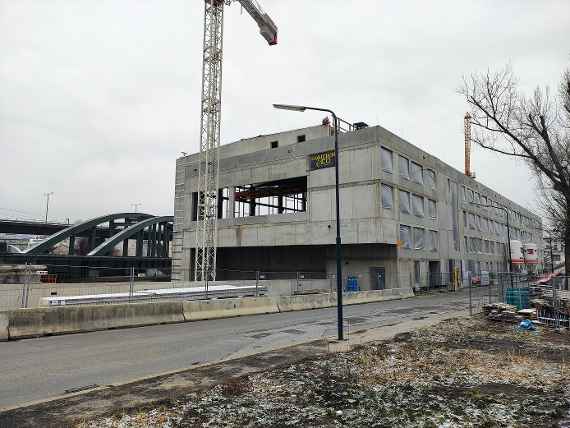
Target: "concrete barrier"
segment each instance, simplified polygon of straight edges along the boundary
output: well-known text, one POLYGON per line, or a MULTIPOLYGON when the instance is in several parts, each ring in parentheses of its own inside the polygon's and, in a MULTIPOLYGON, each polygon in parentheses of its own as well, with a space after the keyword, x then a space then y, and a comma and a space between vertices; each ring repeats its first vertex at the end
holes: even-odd
POLYGON ((246 297, 240 298, 187 301, 183 302, 183 310, 185 321, 192 321, 240 316, 274 313, 280 312, 277 305, 270 297, 246 297))
MULTIPOLYGON (((282 296, 277 299, 277 303, 280 312, 317 309, 335 306, 337 301, 336 293, 314 294, 292 296, 282 296)), ((378 290, 366 291, 343 293, 343 305, 349 305, 370 303, 384 301, 413 297, 413 291, 409 288, 396 288, 394 289, 378 290)))
POLYGON ((8 330, 9 322, 9 318, 7 313, 4 313, 0 312, 0 341, 7 341, 9 338, 9 328, 8 330))
MULTIPOLYGON (((343 304, 349 305, 360 304, 384 301, 398 299, 413 297, 414 295, 411 288, 394 288, 394 289, 363 291, 358 292, 346 293, 343 296, 343 304)), ((334 293, 334 299, 336 302, 336 293, 334 293)))
POLYGON ((279 309, 279 312, 284 312, 325 308, 333 306, 336 301, 336 297, 333 303, 332 297, 330 293, 326 293, 322 294, 310 294, 294 296, 282 296, 277 299, 277 305, 279 309))
POLYGON ((49 308, 21 309, 5 312, 9 316, 8 330, 10 339, 101 330, 125 327, 132 327, 157 324, 181 322, 185 321, 182 302, 156 302, 154 303, 140 303, 113 305, 92 305, 49 308))
MULTIPOLYGON (((71 306, 12 310, 0 313, 0 340, 14 339, 119 328, 222 318, 324 308, 336 306, 336 294, 322 293, 293 296, 284 296, 271 298, 266 296, 222 299, 121 304, 71 306)), ((414 292, 410 289, 389 289, 344 294, 343 304, 349 305, 375 302, 412 297, 414 292)))

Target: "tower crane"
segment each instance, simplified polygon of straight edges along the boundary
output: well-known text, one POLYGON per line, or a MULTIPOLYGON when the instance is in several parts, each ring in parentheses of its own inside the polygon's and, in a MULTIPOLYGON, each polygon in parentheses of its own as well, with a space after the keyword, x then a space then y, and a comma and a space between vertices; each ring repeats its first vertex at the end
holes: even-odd
POLYGON ((194 277, 194 281, 204 281, 207 290, 208 281, 215 281, 216 272, 217 228, 219 194, 218 190, 219 174, 219 157, 221 114, 222 68, 223 58, 223 23, 224 7, 236 1, 243 7, 258 25, 261 34, 270 45, 277 45, 277 27, 270 17, 266 14, 255 0, 205 0, 203 52, 203 61, 200 132, 200 148, 198 180, 198 211, 196 233, 196 243, 194 277))
POLYGON ((471 133, 471 116, 469 112, 467 112, 464 117, 464 135, 465 143, 464 141, 465 147, 465 175, 472 178, 475 178, 475 173, 471 169, 471 140, 472 142, 471 133))

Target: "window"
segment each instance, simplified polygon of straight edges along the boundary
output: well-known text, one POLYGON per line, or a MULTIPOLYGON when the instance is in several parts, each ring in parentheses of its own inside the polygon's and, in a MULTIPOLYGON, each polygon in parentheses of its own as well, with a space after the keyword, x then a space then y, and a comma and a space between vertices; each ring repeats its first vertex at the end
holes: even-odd
POLYGON ((411 164, 411 177, 412 181, 419 184, 423 184, 423 170, 422 166, 412 161, 411 164))
POLYGON ((400 225, 400 239, 402 248, 411 249, 412 243, 411 234, 411 230, 410 226, 402 225, 400 225))
POLYGON ((385 184, 382 184, 381 188, 382 206, 385 209, 392 209, 393 207, 393 187, 385 184))
POLYGON ((409 193, 405 191, 399 190, 399 195, 400 213, 405 214, 409 214, 411 213, 410 206, 410 193, 409 193))
POLYGON ((407 179, 411 178, 410 177, 409 164, 409 160, 406 158, 400 155, 399 158, 399 173, 400 177, 407 179))
POLYGON ((428 200, 428 214, 430 218, 435 219, 437 218, 437 208, 436 201, 429 199, 428 200))
POLYGON ((420 250, 424 249, 425 243, 425 230, 421 228, 413 228, 414 249, 419 250, 420 250))
POLYGON ((463 200, 466 201, 467 201, 467 190, 465 186, 462 187, 463 193, 463 200))
POLYGON ((439 243, 438 232, 436 231, 431 230, 427 232, 430 236, 431 246, 427 249, 433 252, 437 252, 438 251, 439 243))
POLYGON ((298 143, 305 142, 306 140, 306 135, 304 134, 300 135, 297 136, 297 141, 298 143))
POLYGON ((474 203, 479 204, 480 204, 480 196, 478 192, 475 192, 474 195, 474 203))
POLYGON ((394 172, 393 171, 393 152, 388 149, 384 147, 381 147, 381 163, 383 171, 390 173, 394 172))
POLYGON ((429 189, 435 189, 436 187, 436 182, 435 171, 434 171, 430 169, 426 169, 424 173, 424 178, 426 187, 429 189))
POLYGON ((474 199, 474 194, 473 190, 469 189, 467 189, 467 200, 468 202, 472 202, 474 199))
POLYGON ((412 204, 413 214, 418 217, 424 217, 424 198, 421 196, 414 194, 412 194, 412 204))
POLYGON ((481 196, 481 204, 486 205, 488 204, 487 199, 485 196, 481 196))
POLYGON ((467 229, 468 225, 468 219, 467 212, 465 211, 463 211, 463 215, 464 229, 467 229))
POLYGON ((464 239, 464 241, 465 253, 469 253, 470 251, 469 242, 469 238, 465 236, 464 239))
POLYGON ((279 141, 272 141, 270 144, 271 149, 278 148, 279 143, 277 142, 279 141))
POLYGON ((476 230, 481 231, 481 217, 477 215, 475 218, 476 219, 475 222, 476 230))
POLYGON ((472 230, 476 230, 476 224, 475 215, 471 213, 468 214, 469 218, 469 228, 472 230))
POLYGON ((480 240, 478 240, 478 238, 471 237, 470 240, 471 248, 471 252, 475 253, 479 253, 481 249, 480 246, 480 240))

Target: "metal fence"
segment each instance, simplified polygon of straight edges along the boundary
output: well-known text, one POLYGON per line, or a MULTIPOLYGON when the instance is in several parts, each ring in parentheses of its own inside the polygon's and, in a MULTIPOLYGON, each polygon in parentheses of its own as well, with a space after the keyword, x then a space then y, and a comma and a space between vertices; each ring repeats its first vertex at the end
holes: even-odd
POLYGON ((557 276, 551 278, 545 286, 541 297, 536 300, 537 304, 537 317, 539 321, 556 328, 566 327, 570 328, 570 276, 557 276))
POLYGON ((273 292, 280 295, 292 295, 331 291, 334 280, 323 272, 268 272, 257 270, 230 271, 233 278, 238 273, 239 280, 221 280, 207 284, 188 282, 167 282, 161 273, 144 269, 101 266, 86 267, 78 266, 68 266, 69 270, 74 270, 73 277, 76 278, 80 270, 83 280, 79 282, 70 282, 62 265, 28 265, 9 266, 0 271, 0 311, 21 308, 75 304, 112 303, 131 303, 145 301, 183 300, 213 298, 223 298, 245 296, 256 296, 267 294, 269 283, 273 292))

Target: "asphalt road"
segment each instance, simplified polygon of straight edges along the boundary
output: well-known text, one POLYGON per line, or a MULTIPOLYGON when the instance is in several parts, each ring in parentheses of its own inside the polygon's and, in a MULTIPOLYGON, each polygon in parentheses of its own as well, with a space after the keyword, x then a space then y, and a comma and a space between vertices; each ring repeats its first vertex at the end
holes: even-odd
MULTIPOLYGON (((190 367, 195 364, 218 361, 334 335, 336 331, 336 308, 324 309, 145 327, 39 338, 0 343, 0 409, 63 395, 69 390, 94 385, 106 385, 124 383, 139 378, 190 367)), ((456 293, 442 293, 408 299, 345 307, 345 315, 353 331, 396 324, 407 320, 418 319, 439 313, 468 309, 467 293, 456 293)))

